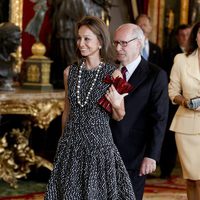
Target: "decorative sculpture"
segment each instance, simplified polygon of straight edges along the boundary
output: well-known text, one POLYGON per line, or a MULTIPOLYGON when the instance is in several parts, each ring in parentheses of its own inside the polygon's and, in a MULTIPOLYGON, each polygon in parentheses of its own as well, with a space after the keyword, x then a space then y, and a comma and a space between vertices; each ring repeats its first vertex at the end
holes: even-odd
POLYGON ((39 156, 36 156, 33 149, 30 149, 27 134, 28 133, 24 130, 20 131, 19 129, 12 129, 12 130, 9 134, 5 134, 1 139, 0 137, 0 179, 2 179, 5 181, 11 185, 9 186, 16 188, 17 186, 17 179, 24 177, 26 177, 29 172, 30 174, 31 168, 31 166, 41 167, 42 166, 50 170, 52 170, 52 164, 48 161, 39 156))
POLYGON ((21 36, 20 28, 14 24, 10 22, 5 22, 0 24, 0 71, 0 90, 6 90, 11 91, 9 90, 14 90, 13 85, 13 79, 14 73, 13 69, 15 65, 17 62, 15 58, 13 53, 15 52, 20 44, 20 40, 21 36))
POLYGON ((35 12, 35 13, 33 17, 28 24, 25 29, 25 32, 29 33, 31 35, 35 37, 36 42, 39 42, 40 40, 39 35, 41 30, 42 24, 43 23, 46 12, 48 9, 47 4, 47 0, 29 0, 35 4, 33 8, 35 12))

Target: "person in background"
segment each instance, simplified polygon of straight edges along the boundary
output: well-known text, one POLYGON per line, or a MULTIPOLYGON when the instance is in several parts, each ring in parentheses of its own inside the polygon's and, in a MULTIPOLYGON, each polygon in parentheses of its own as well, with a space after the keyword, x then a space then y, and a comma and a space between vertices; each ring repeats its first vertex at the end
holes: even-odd
POLYGON ((200 151, 200 99, 199 101, 200 93, 200 70, 199 66, 200 60, 200 21, 193 26, 188 42, 188 48, 185 53, 180 54, 176 55, 170 76, 169 89, 169 96, 172 102, 179 105, 178 109, 171 123, 170 130, 175 132, 175 139, 182 169, 183 173, 183 177, 187 182, 187 192, 188 200, 200 200, 200 169, 199 171, 200 163, 199 157, 200 151), (195 97, 197 104, 192 104, 195 97))
POLYGON ((168 82, 166 72, 159 67, 145 60, 141 55, 141 49, 143 48, 144 40, 144 35, 142 30, 139 26, 129 23, 121 25, 115 32, 113 44, 114 43, 116 49, 117 59, 120 63, 119 68, 124 72, 125 70, 126 79, 134 88, 125 99, 125 108, 126 114, 121 121, 111 120, 110 123, 114 141, 121 155, 129 174, 137 200, 142 200, 146 176, 156 170, 156 164, 159 160, 161 148, 167 121, 168 111, 168 82))
POLYGON ((149 40, 149 37, 152 31, 152 29, 151 18, 145 14, 141 14, 136 17, 135 22, 143 31, 145 36, 144 46, 141 51, 144 58, 150 62, 151 62, 159 66, 161 66, 163 65, 162 60, 162 53, 161 49, 158 45, 154 43, 149 40))
MULTIPOLYGON (((169 130, 170 125, 178 107, 178 106, 171 103, 171 100, 169 103, 169 113, 165 136, 163 143, 161 154, 160 163, 160 178, 169 179, 174 168, 176 164, 177 156, 177 150, 175 140, 175 136, 173 132, 169 130)), ((164 61, 165 69, 169 77, 170 73, 173 63, 174 57, 179 53, 187 52, 186 51, 188 43, 188 39, 190 34, 191 28, 191 26, 187 24, 182 24, 180 25, 179 25, 175 32, 175 33, 177 44, 176 46, 170 49, 164 50, 164 61)))
POLYGON ((188 39, 191 31, 191 26, 187 24, 182 24, 178 26, 175 32, 175 36, 177 43, 174 47, 166 48, 165 48, 163 52, 164 58, 164 68, 166 71, 168 75, 169 78, 171 70, 173 64, 174 58, 178 53, 182 53, 186 52, 187 47, 188 43, 188 39))
POLYGON ((113 200, 126 199, 135 200, 135 197, 129 176, 118 151, 114 144, 109 124, 110 115, 117 121, 122 119, 125 115, 124 98, 125 94, 119 94, 113 85, 103 82, 104 78, 108 75, 115 77, 122 77, 121 73, 113 64, 112 47, 108 28, 104 22, 97 17, 91 16, 86 16, 77 23, 77 62, 67 67, 64 71, 65 92, 66 92, 64 111, 62 117, 62 121, 63 133, 59 142, 53 170, 47 187, 47 191, 45 196, 45 200, 104 200, 108 199, 113 200), (110 114, 98 104, 98 101, 104 94, 112 106, 112 114, 110 114))

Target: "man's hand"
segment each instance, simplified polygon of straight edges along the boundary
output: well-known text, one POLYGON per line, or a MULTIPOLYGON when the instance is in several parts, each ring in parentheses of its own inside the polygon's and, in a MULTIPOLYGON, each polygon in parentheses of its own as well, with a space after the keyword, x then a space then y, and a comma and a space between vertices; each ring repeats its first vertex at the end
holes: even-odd
POLYGON ((156 161, 153 159, 146 157, 145 157, 142 162, 140 169, 139 177, 140 176, 141 176, 149 174, 155 171, 156 169, 156 161))

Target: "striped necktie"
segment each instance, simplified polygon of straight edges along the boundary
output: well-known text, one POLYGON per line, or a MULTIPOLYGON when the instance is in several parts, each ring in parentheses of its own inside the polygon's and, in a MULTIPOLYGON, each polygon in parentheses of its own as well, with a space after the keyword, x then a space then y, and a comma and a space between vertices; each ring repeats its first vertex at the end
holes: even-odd
POLYGON ((124 65, 124 67, 122 67, 121 72, 123 76, 123 79, 126 80, 126 75, 127 69, 124 65))

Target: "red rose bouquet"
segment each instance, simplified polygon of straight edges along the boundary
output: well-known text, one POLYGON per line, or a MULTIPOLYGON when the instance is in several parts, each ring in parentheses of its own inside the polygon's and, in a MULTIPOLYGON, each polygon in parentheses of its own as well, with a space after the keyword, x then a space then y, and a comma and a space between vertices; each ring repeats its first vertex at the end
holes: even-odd
MULTIPOLYGON (((133 87, 130 83, 126 82, 123 78, 119 77, 114 78, 109 75, 107 75, 103 81, 108 84, 110 84, 114 85, 115 88, 119 94, 121 94, 128 93, 132 91, 133 87)), ((112 112, 112 106, 108 100, 106 99, 105 95, 98 100, 99 105, 101 105, 104 109, 110 113, 112 112)))

